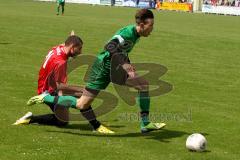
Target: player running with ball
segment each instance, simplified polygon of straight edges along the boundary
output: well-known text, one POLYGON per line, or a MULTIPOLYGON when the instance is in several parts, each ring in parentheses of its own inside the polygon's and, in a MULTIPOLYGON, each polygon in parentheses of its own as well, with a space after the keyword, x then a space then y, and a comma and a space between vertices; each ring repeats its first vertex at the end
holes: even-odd
MULTIPOLYGON (((109 84, 111 82, 132 87, 138 90, 137 100, 140 108, 141 121, 140 124, 141 132, 143 133, 148 132, 154 130, 159 130, 166 125, 163 123, 154 123, 149 121, 150 98, 149 95, 149 85, 147 81, 141 77, 138 76, 134 68, 131 64, 128 55, 136 43, 139 41, 140 37, 148 37, 153 30, 154 20, 154 16, 151 10, 146 9, 142 9, 137 11, 135 18, 136 24, 127 26, 119 30, 110 40, 105 46, 103 51, 99 53, 91 69, 88 82, 83 92, 83 95, 78 99, 74 97, 70 96, 58 96, 57 104, 67 107, 70 107, 82 110, 88 111, 92 111, 91 104, 100 91, 105 89, 109 84), (111 73, 111 69, 118 71, 120 70, 125 72, 127 74, 118 74, 116 78, 111 73), (113 81, 113 79, 117 80, 118 82, 113 81)), ((31 105, 39 103, 51 103, 56 102, 56 97, 52 96, 49 94, 42 94, 37 96, 33 97, 28 101, 28 105, 31 105)), ((100 127, 103 125, 99 125, 98 131, 99 130, 103 131, 100 133, 115 133, 109 129, 105 127, 100 127)))

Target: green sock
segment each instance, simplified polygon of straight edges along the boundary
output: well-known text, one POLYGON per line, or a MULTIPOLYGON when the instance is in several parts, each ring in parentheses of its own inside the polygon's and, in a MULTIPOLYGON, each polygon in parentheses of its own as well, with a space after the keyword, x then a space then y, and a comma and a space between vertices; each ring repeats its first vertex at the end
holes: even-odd
POLYGON ((140 124, 141 126, 145 126, 149 124, 150 123, 149 120, 149 112, 141 112, 141 119, 140 124))
POLYGON ((147 91, 143 91, 139 92, 137 99, 137 102, 141 110, 141 125, 147 125, 149 122, 149 116, 150 102, 149 92, 147 91))
POLYGON ((55 102, 55 96, 48 95, 44 97, 44 102, 49 103, 55 103, 62 106, 67 107, 69 107, 76 108, 77 100, 78 99, 72 96, 59 96, 57 100, 57 102, 55 102))
POLYGON ((62 14, 64 14, 64 5, 62 5, 62 14))
POLYGON ((150 101, 149 92, 147 91, 142 91, 140 92, 139 93, 137 98, 137 102, 142 112, 143 111, 149 111, 150 105, 150 101))

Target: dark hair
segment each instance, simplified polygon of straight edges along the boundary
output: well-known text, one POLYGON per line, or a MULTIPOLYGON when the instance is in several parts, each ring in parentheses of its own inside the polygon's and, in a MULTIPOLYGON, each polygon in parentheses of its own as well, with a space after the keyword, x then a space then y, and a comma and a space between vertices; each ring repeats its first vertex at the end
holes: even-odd
POLYGON ((141 9, 139 10, 138 10, 135 16, 135 19, 137 24, 141 23, 145 23, 145 20, 151 18, 149 19, 153 19, 154 17, 154 16, 151 10, 147 9, 141 9))
POLYGON ((70 35, 72 36, 69 36, 65 42, 65 45, 68 46, 73 45, 73 47, 80 46, 82 46, 83 42, 80 37, 79 37, 75 35, 70 35))

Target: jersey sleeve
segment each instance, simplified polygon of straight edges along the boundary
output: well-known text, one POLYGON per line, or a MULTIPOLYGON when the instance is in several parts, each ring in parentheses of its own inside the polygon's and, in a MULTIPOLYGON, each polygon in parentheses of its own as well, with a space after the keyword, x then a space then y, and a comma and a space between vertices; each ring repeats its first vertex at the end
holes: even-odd
POLYGON ((120 32, 115 35, 114 35, 112 39, 116 39, 120 42, 119 43, 123 45, 125 43, 127 42, 125 41, 129 41, 131 36, 131 33, 126 29, 121 31, 120 32))
POLYGON ((118 40, 118 41, 120 44, 120 48, 125 55, 128 56, 128 54, 133 48, 139 37, 136 36, 138 35, 136 35, 134 26, 128 26, 130 27, 126 27, 116 33, 112 38, 112 40, 118 40))

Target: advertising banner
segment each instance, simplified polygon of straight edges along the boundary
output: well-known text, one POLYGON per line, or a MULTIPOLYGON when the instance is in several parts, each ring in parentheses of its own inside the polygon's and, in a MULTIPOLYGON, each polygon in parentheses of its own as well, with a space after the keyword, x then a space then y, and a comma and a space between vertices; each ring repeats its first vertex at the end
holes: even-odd
MULTIPOLYGON (((100 4, 100 0, 65 0, 66 3, 78 3, 93 4, 100 4)), ((56 2, 56 0, 38 0, 41 1, 56 2)))
POLYGON ((139 0, 139 5, 138 3, 137 7, 142 8, 155 8, 155 2, 152 0, 139 0))
POLYGON ((132 7, 136 7, 136 0, 123 0, 123 6, 132 7))
POLYGON ((181 11, 185 11, 192 12, 192 4, 190 3, 183 3, 167 2, 163 2, 163 3, 159 5, 159 9, 164 10, 170 10, 181 11))
POLYGON ((103 5, 111 5, 111 0, 100 0, 100 4, 103 5))
POLYGON ((90 2, 90 0, 65 0, 66 3, 84 3, 89 4, 90 2))
POLYGON ((232 6, 234 7, 226 6, 216 6, 205 4, 203 4, 202 7, 202 12, 207 13, 223 14, 236 15, 240 15, 240 7, 236 7, 232 6))
MULTIPOLYGON (((94 4, 107 5, 111 5, 113 2, 113 5, 118 6, 134 7, 147 8, 155 8, 154 0, 65 0, 66 3, 81 3, 94 4)), ((41 1, 51 1, 55 2, 57 0, 38 0, 41 1)))
POLYGON ((123 6, 123 0, 115 0, 115 6, 123 6))
POLYGON ((123 0, 123 6, 133 7, 146 8, 155 8, 155 4, 154 0, 123 0))

